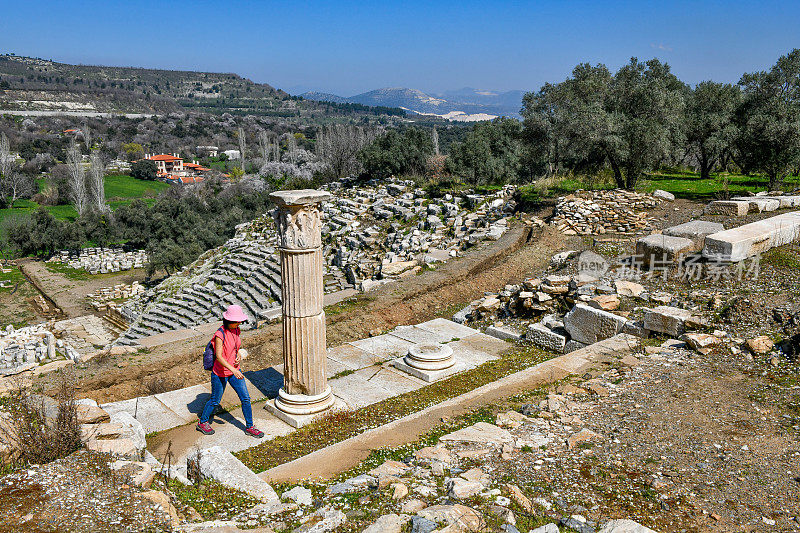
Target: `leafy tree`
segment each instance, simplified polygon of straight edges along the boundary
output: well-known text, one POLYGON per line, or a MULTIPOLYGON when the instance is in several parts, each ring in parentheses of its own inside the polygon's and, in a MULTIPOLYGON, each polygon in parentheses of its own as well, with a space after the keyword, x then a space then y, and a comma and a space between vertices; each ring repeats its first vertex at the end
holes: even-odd
POLYGON ((428 157, 432 154, 434 149, 431 135, 425 130, 419 128, 411 127, 401 132, 393 129, 380 136, 360 151, 358 157, 368 175, 375 178, 386 178, 393 175, 422 174, 425 170, 428 157))
POLYGON ((508 118, 498 118, 491 122, 476 123, 464 141, 451 146, 447 166, 448 171, 472 184, 505 183, 516 181, 522 172, 522 126, 519 121, 508 118))
POLYGON ((745 74, 739 82, 743 92, 743 100, 736 113, 735 120, 739 132, 736 143, 740 159, 739 164, 746 171, 762 171, 768 175, 770 189, 777 189, 790 170, 800 162, 800 49, 794 49, 789 54, 780 57, 775 65, 768 71, 745 74))
POLYGON ((144 154, 144 149, 142 145, 134 142, 126 143, 121 146, 121 147, 124 152, 129 159, 133 159, 139 156, 139 154, 144 154))
POLYGON ((573 77, 553 86, 545 86, 538 94, 525 96, 523 112, 526 127, 525 138, 535 161, 547 161, 550 167, 556 168, 563 162, 567 162, 573 171, 607 162, 613 171, 617 186, 632 189, 642 174, 657 167, 681 141, 681 122, 687 88, 670 71, 669 66, 655 59, 643 63, 634 58, 611 78, 605 66, 578 65, 573 71, 573 77), (533 142, 543 142, 544 148, 537 148, 533 142))
POLYGON ((688 150, 697 159, 700 169, 701 178, 708 179, 713 168, 728 152, 735 137, 736 129, 733 123, 733 116, 740 99, 740 92, 737 86, 706 81, 698 84, 688 96, 685 115, 685 132, 688 150))
POLYGON ((155 180, 157 176, 157 167, 154 161, 146 159, 143 159, 132 163, 130 173, 131 177, 144 180, 155 180))

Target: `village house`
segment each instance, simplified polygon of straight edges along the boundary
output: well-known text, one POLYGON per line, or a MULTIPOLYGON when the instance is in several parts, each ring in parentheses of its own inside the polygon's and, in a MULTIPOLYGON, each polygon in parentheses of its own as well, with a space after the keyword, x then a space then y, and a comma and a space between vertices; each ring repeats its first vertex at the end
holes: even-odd
POLYGON ((145 154, 144 159, 153 161, 156 165, 158 178, 165 182, 172 183, 186 184, 202 182, 204 178, 204 174, 210 171, 210 168, 204 167, 196 161, 185 162, 178 153, 173 154, 145 154))

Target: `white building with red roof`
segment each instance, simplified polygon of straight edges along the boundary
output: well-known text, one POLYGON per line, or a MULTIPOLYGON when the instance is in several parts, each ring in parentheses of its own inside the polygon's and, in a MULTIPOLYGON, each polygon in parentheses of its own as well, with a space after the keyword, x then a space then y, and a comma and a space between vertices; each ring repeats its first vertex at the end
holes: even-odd
POLYGON ((205 174, 212 169, 204 167, 196 161, 190 162, 185 162, 178 153, 173 154, 145 154, 144 159, 153 161, 156 165, 158 178, 171 183, 178 183, 185 184, 202 182, 205 174))

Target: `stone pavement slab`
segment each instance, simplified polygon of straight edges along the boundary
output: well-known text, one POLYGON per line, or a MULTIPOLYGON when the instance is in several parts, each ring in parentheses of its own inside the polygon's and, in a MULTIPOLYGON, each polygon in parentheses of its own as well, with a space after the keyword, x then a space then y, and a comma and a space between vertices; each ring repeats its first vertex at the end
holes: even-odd
POLYGON ((170 409, 153 396, 148 396, 116 402, 109 403, 101 405, 101 408, 110 414, 125 411, 129 413, 137 419, 143 426, 146 433, 149 433, 161 431, 191 422, 170 409))
POLYGON ((481 333, 446 345, 453 349, 454 356, 457 360, 473 367, 478 366, 490 360, 496 359, 498 354, 511 346, 509 343, 481 333))
POLYGON ((443 318, 438 318, 423 323, 417 324, 417 327, 439 334, 449 337, 448 341, 456 338, 463 339, 472 335, 479 333, 478 330, 471 328, 443 318))
POLYGON ((370 367, 359 370, 355 374, 365 378, 371 383, 376 385, 388 391, 393 395, 400 395, 423 387, 426 383, 419 379, 398 371, 386 365, 379 367, 370 367))
POLYGON ((409 349, 415 343, 387 334, 363 339, 349 343, 349 344, 368 352, 381 357, 386 360, 406 355, 409 349))
POLYGON ((391 365, 400 371, 424 381, 430 383, 436 382, 456 374, 460 372, 474 368, 474 365, 468 364, 462 360, 458 360, 449 368, 441 370, 422 370, 412 367, 405 362, 405 358, 401 357, 392 361, 391 365))
POLYGON ((391 392, 376 382, 371 381, 361 375, 354 373, 329 382, 335 396, 344 401, 350 409, 355 410, 379 402, 395 395, 391 392))
POLYGON ((385 359, 384 357, 351 345, 346 344, 332 348, 327 350, 328 359, 337 361, 343 364, 347 367, 353 370, 375 365, 377 363, 382 363, 385 359))
POLYGON ((389 335, 418 344, 436 344, 451 341, 453 336, 440 331, 436 332, 428 329, 424 329, 416 326, 399 326, 391 331, 389 335))

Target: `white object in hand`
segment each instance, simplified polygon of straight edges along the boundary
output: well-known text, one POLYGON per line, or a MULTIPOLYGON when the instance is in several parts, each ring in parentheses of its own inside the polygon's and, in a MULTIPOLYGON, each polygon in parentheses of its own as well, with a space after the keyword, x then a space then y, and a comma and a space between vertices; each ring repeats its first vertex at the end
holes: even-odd
POLYGON ((247 350, 243 348, 239 349, 238 353, 240 360, 243 360, 247 358, 248 356, 249 355, 247 350))

